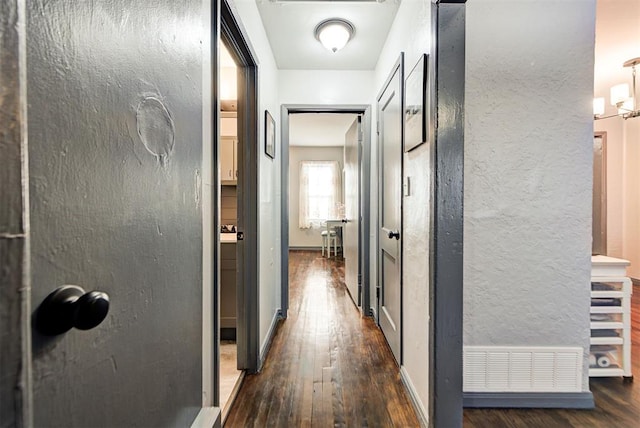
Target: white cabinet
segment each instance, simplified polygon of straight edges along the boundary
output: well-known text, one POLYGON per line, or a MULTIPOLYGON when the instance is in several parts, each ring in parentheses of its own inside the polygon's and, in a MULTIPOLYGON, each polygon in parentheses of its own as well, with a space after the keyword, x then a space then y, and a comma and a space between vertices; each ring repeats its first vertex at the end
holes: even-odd
POLYGON ((237 177, 238 173, 237 162, 237 137, 221 137, 221 146, 220 150, 221 160, 221 169, 220 173, 221 177, 221 183, 224 185, 233 185, 237 184, 237 177))
POLYGON ((626 267, 629 261, 603 256, 592 256, 591 294, 590 323, 591 324, 589 377, 623 376, 626 382, 633 379, 631 368, 631 307, 632 281, 626 276, 626 267))

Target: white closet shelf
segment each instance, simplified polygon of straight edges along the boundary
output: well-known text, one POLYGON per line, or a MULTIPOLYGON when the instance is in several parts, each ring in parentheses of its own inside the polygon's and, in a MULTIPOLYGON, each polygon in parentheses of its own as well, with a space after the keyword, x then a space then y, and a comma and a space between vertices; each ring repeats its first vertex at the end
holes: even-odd
POLYGON ((631 369, 631 309, 630 300, 632 293, 632 282, 626 275, 626 268, 630 263, 626 260, 603 256, 592 256, 591 289, 591 314, 618 314, 613 317, 599 317, 605 319, 610 318, 616 321, 590 321, 590 327, 592 334, 590 340, 592 360, 595 356, 597 359, 607 357, 607 363, 602 363, 602 367, 589 367, 589 377, 612 377, 623 376, 625 381, 632 381, 633 377, 631 369), (614 364, 608 367, 609 361, 614 364), (616 347, 609 350, 608 346, 616 347), (611 330, 610 332, 601 330, 611 330), (605 345, 603 350, 601 345, 605 345))

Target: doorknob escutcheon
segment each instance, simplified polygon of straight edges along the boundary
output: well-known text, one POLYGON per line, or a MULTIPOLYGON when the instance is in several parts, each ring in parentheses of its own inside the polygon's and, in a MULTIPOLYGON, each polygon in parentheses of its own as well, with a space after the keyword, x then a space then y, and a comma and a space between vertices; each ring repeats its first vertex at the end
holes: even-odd
POLYGON ((395 238, 397 240, 401 239, 400 238, 400 232, 398 231, 389 231, 388 234, 388 238, 391 239, 395 238))
POLYGON ((109 309, 109 297, 106 293, 98 291, 85 292, 81 287, 73 285, 65 285, 57 288, 45 298, 37 310, 35 320, 35 328, 43 335, 52 336, 62 334, 74 327, 81 330, 89 330, 99 325, 107 316, 109 309))

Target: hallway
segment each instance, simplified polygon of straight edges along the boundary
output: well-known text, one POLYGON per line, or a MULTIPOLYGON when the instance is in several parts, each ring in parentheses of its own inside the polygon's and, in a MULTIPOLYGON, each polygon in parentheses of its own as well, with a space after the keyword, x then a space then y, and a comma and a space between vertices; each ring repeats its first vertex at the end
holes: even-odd
POLYGON ((323 258, 318 251, 291 251, 290 256, 290 306, 288 319, 279 325, 261 374, 247 376, 225 423, 227 427, 265 426, 420 426, 401 381, 398 368, 381 332, 371 318, 362 318, 347 293, 344 284, 344 262, 340 260, 323 258))

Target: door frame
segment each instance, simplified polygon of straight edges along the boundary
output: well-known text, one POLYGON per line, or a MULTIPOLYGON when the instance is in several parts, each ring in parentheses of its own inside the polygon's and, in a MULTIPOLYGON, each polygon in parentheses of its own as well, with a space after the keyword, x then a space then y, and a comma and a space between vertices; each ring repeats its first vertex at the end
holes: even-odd
POLYGON ((248 38, 244 33, 227 0, 221 0, 221 38, 237 65, 238 72, 237 93, 238 100, 237 115, 238 145, 238 176, 237 185, 241 190, 238 200, 238 232, 243 234, 245 238, 237 242, 237 315, 237 347, 239 368, 253 373, 257 371, 259 366, 259 314, 258 291, 259 265, 259 212, 258 208, 259 170, 259 154, 258 73, 257 56, 248 42, 248 38))
POLYGON ((434 167, 434 190, 430 262, 431 266, 429 310, 431 317, 429 328, 430 345, 429 366, 429 422, 431 427, 450 426, 463 426, 463 246, 464 145, 465 125, 464 110, 465 88, 465 44, 466 0, 441 0, 431 4, 432 54, 430 73, 433 82, 431 105, 435 106, 429 131, 434 138, 431 155, 434 167))
MULTIPOLYGON (((238 165, 238 185, 243 186, 242 199, 243 210, 242 217, 244 240, 237 250, 243 265, 238 271, 244 286, 239 289, 237 313, 238 358, 239 368, 252 372, 258 369, 259 329, 258 296, 258 181, 259 177, 258 164, 258 68, 255 54, 250 47, 227 0, 209 2, 204 0, 204 28, 211 28, 211 46, 204 46, 203 71, 203 277, 203 408, 219 407, 220 397, 220 312, 219 308, 220 252, 219 230, 220 226, 220 132, 219 43, 224 42, 238 66, 238 125, 239 151, 243 160, 238 165)), ((202 412, 201 418, 207 418, 207 412, 202 412)))
MULTIPOLYGON (((281 239, 281 270, 282 274, 281 297, 281 317, 286 319, 289 303, 289 183, 289 115, 299 113, 348 113, 362 115, 362 124, 363 140, 362 157, 359 166, 361 177, 370 178, 371 121, 371 105, 352 105, 294 104, 282 104, 281 109, 281 153, 282 157, 281 170, 281 210, 282 216, 281 239)), ((363 314, 369 315, 367 309, 370 305, 369 293, 370 285, 370 278, 369 271, 366 267, 370 265, 370 182, 368 178, 361 181, 360 200, 362 209, 360 222, 362 232, 359 244, 359 263, 362 269, 360 273, 362 277, 361 305, 360 309, 363 314)))
MULTIPOLYGON (((599 236, 596 237, 596 227, 592 228, 592 254, 599 254, 606 255, 608 250, 607 239, 607 131, 596 131, 594 134, 594 140, 599 137, 602 141, 602 155, 600 161, 600 166, 601 170, 600 175, 600 182, 597 183, 594 176, 593 186, 594 190, 599 186, 600 188, 600 198, 599 202, 600 212, 599 236)), ((597 161, 594 154, 594 168, 597 161)), ((594 203, 596 202, 594 196, 594 203)))

